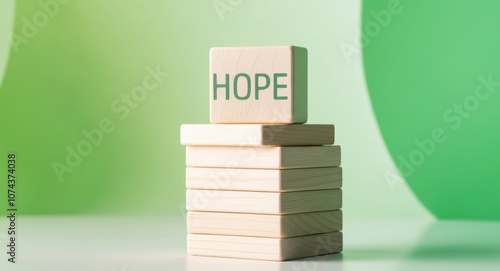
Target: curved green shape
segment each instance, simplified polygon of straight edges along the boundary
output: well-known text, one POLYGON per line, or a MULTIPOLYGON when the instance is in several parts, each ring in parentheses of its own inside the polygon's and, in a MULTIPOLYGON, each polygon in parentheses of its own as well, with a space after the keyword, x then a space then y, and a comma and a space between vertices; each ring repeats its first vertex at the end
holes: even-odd
POLYGON ((414 1, 370 0, 363 1, 362 16, 363 57, 368 88, 377 120, 387 146, 402 175, 421 202, 439 218, 464 219, 500 219, 500 213, 497 208, 500 204, 500 172, 498 168, 500 148, 500 52, 500 38, 498 34, 500 1, 414 1))

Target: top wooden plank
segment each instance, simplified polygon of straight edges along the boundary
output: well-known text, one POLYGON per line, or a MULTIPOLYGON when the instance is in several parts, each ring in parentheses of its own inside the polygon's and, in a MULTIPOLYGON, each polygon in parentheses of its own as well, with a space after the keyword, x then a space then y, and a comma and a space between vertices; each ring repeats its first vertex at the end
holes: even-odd
POLYGON ((334 143, 334 125, 312 124, 287 124, 283 125, 279 124, 183 124, 181 127, 181 144, 186 145, 236 146, 258 146, 267 145, 290 146, 325 145, 329 145, 334 143))
POLYGON ((212 48, 210 52, 210 122, 215 123, 277 123, 281 124, 302 123, 307 122, 307 49, 294 46, 274 46, 270 47, 228 47, 212 48))

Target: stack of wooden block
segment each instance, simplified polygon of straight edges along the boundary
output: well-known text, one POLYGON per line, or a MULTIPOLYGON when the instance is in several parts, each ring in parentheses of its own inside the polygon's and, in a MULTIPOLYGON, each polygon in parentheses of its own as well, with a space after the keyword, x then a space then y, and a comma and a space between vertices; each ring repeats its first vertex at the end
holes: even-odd
POLYGON ((298 47, 284 46, 280 47, 258 47, 212 48, 210 55, 210 116, 212 124, 181 125, 181 143, 186 145, 186 198, 188 213, 188 254, 196 255, 271 260, 285 260, 334 253, 342 251, 342 191, 342 170, 340 166, 340 147, 334 145, 334 125, 303 124, 307 121, 307 49, 298 47))

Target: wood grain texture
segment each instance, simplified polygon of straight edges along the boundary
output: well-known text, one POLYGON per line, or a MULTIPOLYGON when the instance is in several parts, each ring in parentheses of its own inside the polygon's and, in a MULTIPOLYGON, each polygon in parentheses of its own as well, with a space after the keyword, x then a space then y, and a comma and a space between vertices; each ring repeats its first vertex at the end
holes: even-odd
POLYGON ((277 169, 298 168, 329 167, 338 167, 341 163, 340 146, 335 145, 331 146, 314 146, 282 147, 270 147, 266 146, 250 147, 202 146, 186 146, 186 165, 190 167, 208 167, 231 168, 277 169))
POLYGON ((283 192, 293 191, 314 190, 333 189, 342 187, 342 167, 315 168, 293 169, 243 169, 221 168, 186 167, 186 187, 190 189, 209 189, 243 191, 283 192))
POLYGON ((234 213, 206 212, 188 211, 187 216, 187 227, 188 233, 226 235, 245 236, 264 237, 279 238, 292 237, 338 231, 342 230, 342 210, 334 210, 328 211, 281 215, 255 214, 234 213))
POLYGON ((188 211, 228 212, 237 213, 276 214, 287 214, 313 212, 342 209, 342 193, 341 189, 286 192, 282 193, 278 192, 257 192, 237 191, 203 190, 187 189, 186 194, 186 207, 188 211))
POLYGON ((334 143, 334 125, 308 124, 277 125, 261 124, 185 124, 181 126, 181 144, 186 145, 225 146, 255 146, 270 145, 285 146, 330 145, 334 143))
POLYGON ((294 46, 273 46, 269 47, 233 47, 211 48, 210 53, 210 123, 305 123, 307 119, 307 49, 294 46), (241 76, 236 84, 237 94, 247 99, 241 100, 236 99, 234 93, 234 79, 241 73, 248 75, 249 80, 241 76), (274 85, 286 86, 279 88, 278 97, 286 97, 286 99, 276 99, 274 85), (228 83, 229 91, 228 98, 225 88, 217 86, 228 83), (255 88, 257 84, 261 87, 257 98, 255 88), (286 74, 286 76, 274 78, 274 74, 286 74), (256 74, 262 75, 257 83, 256 74), (217 98, 214 93, 214 82, 216 85, 215 90, 217 98), (263 75, 269 77, 267 81, 263 75))
POLYGON ((271 238, 255 237, 233 236, 215 235, 193 234, 188 234, 187 239, 187 244, 188 254, 192 255, 222 257, 235 258, 264 260, 281 261, 321 255, 341 252, 343 248, 343 241, 342 232, 327 233, 287 238, 271 238))

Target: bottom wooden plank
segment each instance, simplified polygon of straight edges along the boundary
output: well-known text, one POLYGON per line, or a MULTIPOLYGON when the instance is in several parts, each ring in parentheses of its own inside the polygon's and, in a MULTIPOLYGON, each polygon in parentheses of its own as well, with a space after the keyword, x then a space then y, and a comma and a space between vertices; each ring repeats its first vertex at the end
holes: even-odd
POLYGON ((192 255, 220 257, 250 259, 280 261, 302 258, 334 253, 338 253, 342 251, 342 232, 332 232, 327 233, 287 238, 273 238, 255 237, 197 234, 188 234, 187 239, 187 244, 188 254, 192 255))

